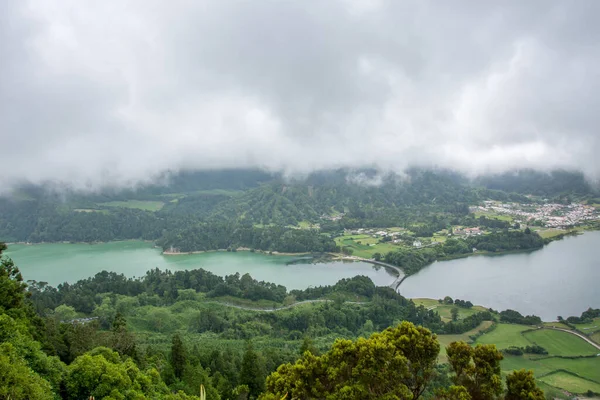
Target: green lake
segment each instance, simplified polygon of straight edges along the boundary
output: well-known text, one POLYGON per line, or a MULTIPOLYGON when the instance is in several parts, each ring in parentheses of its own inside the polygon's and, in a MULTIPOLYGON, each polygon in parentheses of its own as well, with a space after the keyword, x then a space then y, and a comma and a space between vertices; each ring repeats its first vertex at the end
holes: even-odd
POLYGON ((334 284, 341 279, 361 275, 369 276, 378 286, 389 285, 396 278, 384 269, 365 262, 333 262, 314 264, 306 263, 286 264, 299 258, 298 257, 246 252, 211 252, 187 255, 162 255, 160 250, 152 247, 151 243, 135 241, 125 241, 96 244, 68 244, 64 243, 27 245, 21 244, 10 245, 6 254, 12 258, 22 273, 25 280, 45 281, 54 286, 64 282, 72 283, 92 276, 103 270, 119 272, 129 277, 141 277, 150 269, 158 268, 163 270, 168 269, 173 271, 202 268, 222 276, 238 273, 249 273, 253 278, 283 285, 290 289, 304 289, 310 286, 328 285, 334 284))
MULTIPOLYGON (((537 314, 545 320, 554 320, 558 314, 562 316, 578 315, 589 307, 600 308, 600 232, 589 232, 582 235, 554 242, 538 251, 497 256, 475 256, 450 261, 436 262, 404 281, 399 288, 400 293, 409 298, 442 298, 448 295, 499 310, 511 308, 526 314, 537 314)), ((279 256, 247 252, 212 252, 200 254, 165 256, 149 243, 133 241, 92 244, 60 244, 10 245, 7 254, 13 258, 26 280, 45 281, 55 286, 63 282, 71 282, 90 277, 103 270, 119 272, 131 277, 139 277, 152 268, 179 270, 202 268, 222 276, 237 273, 249 273, 253 278, 283 285, 290 289, 302 289, 312 286, 335 284, 339 279, 362 275, 368 276, 379 286, 389 285, 395 277, 384 269, 365 262, 331 262, 315 264, 306 263, 288 264, 299 257, 279 256)))

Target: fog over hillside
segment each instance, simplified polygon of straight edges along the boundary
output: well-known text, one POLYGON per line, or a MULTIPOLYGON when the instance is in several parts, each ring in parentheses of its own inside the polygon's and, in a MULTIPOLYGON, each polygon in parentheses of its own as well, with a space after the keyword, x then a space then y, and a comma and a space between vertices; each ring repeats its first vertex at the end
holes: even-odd
POLYGON ((434 167, 454 169, 472 176, 521 168, 581 170, 591 178, 599 178, 600 127, 600 26, 596 23, 600 2, 588 0, 571 3, 556 1, 457 2, 348 0, 287 2, 148 0, 88 2, 68 1, 6 0, 0 3, 0 138, 3 166, 0 186, 4 191, 21 182, 62 182, 74 188, 121 187, 152 181, 170 171, 185 169, 256 168, 299 176, 318 169, 371 167, 401 173, 409 167, 434 167))

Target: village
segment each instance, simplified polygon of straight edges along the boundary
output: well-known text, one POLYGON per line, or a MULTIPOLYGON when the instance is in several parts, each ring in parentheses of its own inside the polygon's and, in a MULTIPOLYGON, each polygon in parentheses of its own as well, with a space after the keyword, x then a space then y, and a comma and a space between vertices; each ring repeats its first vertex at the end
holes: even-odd
POLYGON ((594 206, 576 203, 572 203, 567 205, 554 203, 534 204, 504 203, 493 201, 484 201, 483 205, 472 208, 472 212, 484 214, 494 214, 508 216, 512 217, 516 223, 521 223, 549 228, 566 229, 593 221, 600 221, 600 211, 594 206))
MULTIPOLYGON (((496 201, 484 201, 478 206, 471 207, 470 211, 475 215, 475 222, 481 217, 506 221, 510 230, 530 228, 540 234, 544 238, 554 237, 586 226, 593 222, 600 221, 600 210, 596 207, 584 204, 558 204, 554 203, 532 204, 509 203, 496 201)), ((433 233, 431 237, 419 237, 409 228, 396 227, 384 228, 365 228, 345 229, 342 235, 335 238, 337 244, 343 248, 352 248, 355 254, 366 257, 378 252, 382 254, 402 247, 423 248, 439 245, 450 238, 463 239, 474 236, 486 235, 495 229, 484 226, 466 226, 454 225, 433 233)))

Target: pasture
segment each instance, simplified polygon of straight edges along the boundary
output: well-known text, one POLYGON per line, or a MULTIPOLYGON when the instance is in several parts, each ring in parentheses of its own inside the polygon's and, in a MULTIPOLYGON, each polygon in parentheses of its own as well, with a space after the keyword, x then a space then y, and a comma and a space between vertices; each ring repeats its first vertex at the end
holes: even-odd
POLYGON ((541 324, 545 327, 547 327, 552 328, 552 327, 564 329, 569 329, 571 328, 567 325, 563 323, 557 322, 544 322, 541 324))
POLYGON ((166 204, 161 201, 137 200, 128 200, 126 201, 112 201, 110 202, 98 203, 98 206, 110 207, 119 208, 127 208, 138 209, 146 211, 153 211, 151 212, 159 211, 166 204))
POLYGON ((531 329, 531 326, 499 323, 494 330, 479 337, 476 342, 478 344, 495 344, 498 349, 505 349, 512 346, 523 347, 533 344, 525 338, 522 333, 523 331, 531 329))
MULTIPOLYGON (((502 373, 506 374, 513 370, 524 369, 533 370, 535 375, 539 382, 543 382, 544 389, 549 388, 564 390, 574 393, 584 393, 588 390, 598 391, 596 389, 600 383, 600 357, 596 357, 599 351, 577 336, 564 332, 548 329, 533 329, 529 326, 499 323, 495 330, 482 335, 476 340, 476 344, 495 344, 497 348, 504 349, 512 346, 523 347, 534 344, 544 347, 548 351, 548 355, 525 354, 521 356, 506 355, 501 363, 502 373)), ((555 323, 548 323, 549 326, 556 326, 561 324, 555 323)))
POLYGON ((564 234, 568 232, 562 229, 546 228, 543 228, 535 230, 542 238, 549 238, 564 234))
POLYGON ((483 330, 487 329, 494 323, 491 321, 483 321, 479 326, 469 331, 462 334, 458 334, 438 335, 438 340, 440 344, 440 352, 437 360, 441 363, 447 362, 446 347, 451 343, 457 341, 471 342, 470 336, 474 335, 478 333, 483 330))
POLYGON ((300 227, 302 229, 317 229, 319 228, 319 224, 315 224, 310 222, 311 221, 304 221, 306 220, 298 222, 298 227, 300 227))
POLYGON ((476 218, 480 218, 478 217, 484 216, 487 218, 495 219, 503 221, 511 222, 512 224, 513 220, 513 217, 509 215, 496 213, 497 212, 487 211, 477 211, 473 213, 475 217, 476 218))
POLYGON ((109 212, 108 210, 104 210, 90 209, 77 208, 72 210, 75 212, 87 213, 96 212, 104 214, 108 214, 109 212))
POLYGON ((590 390, 597 393, 600 393, 600 384, 596 382, 581 378, 577 376, 564 371, 559 371, 540 378, 541 381, 553 386, 562 388, 572 393, 584 393, 590 390))
POLYGON ((600 331, 600 318, 594 318, 591 323, 579 324, 574 324, 577 330, 587 335, 600 331))
POLYGON ((417 305, 422 305, 426 308, 434 311, 438 313, 444 322, 451 321, 451 310, 454 308, 458 308, 459 312, 458 317, 459 320, 474 314, 478 312, 488 310, 484 307, 480 306, 474 306, 471 308, 466 308, 458 307, 452 304, 447 304, 439 303, 439 301, 434 299, 416 298, 412 301, 417 305))
POLYGON ((600 352, 598 350, 588 343, 574 335, 564 332, 547 329, 542 329, 524 333, 525 338, 531 342, 545 348, 551 355, 562 356, 584 356, 595 355, 600 352))
POLYGON ((506 355, 501 365, 504 374, 516 369, 524 369, 533 370, 537 378, 541 377, 556 371, 568 371, 590 380, 599 381, 600 363, 600 358, 596 357, 576 358, 543 357, 532 355, 516 356, 506 355))
POLYGON ((375 238, 370 235, 364 234, 360 235, 356 234, 357 235, 346 235, 335 238, 336 245, 340 246, 342 248, 346 247, 351 248, 353 252, 352 255, 365 258, 372 258, 373 254, 378 252, 382 255, 399 248, 399 245, 388 242, 379 243, 379 238, 375 238))

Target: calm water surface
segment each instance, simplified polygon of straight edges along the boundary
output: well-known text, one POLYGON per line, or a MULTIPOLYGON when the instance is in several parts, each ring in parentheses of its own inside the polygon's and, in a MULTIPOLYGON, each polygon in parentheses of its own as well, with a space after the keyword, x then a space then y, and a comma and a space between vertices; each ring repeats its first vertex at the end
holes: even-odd
POLYGON ((510 308, 525 314, 537 314, 544 320, 555 320, 558 315, 565 317, 580 314, 589 307, 600 308, 600 232, 596 231, 554 242, 538 251, 498 256, 478 256, 449 261, 437 262, 406 279, 399 288, 401 294, 406 297, 415 298, 419 297, 440 298, 447 296, 464 299, 499 310, 510 308))
POLYGON ((45 281, 54 286, 64 282, 74 283, 78 280, 90 277, 103 270, 119 272, 129 277, 139 277, 144 275, 147 270, 155 268, 173 270, 171 271, 202 268, 222 276, 237 273, 249 273, 253 278, 283 285, 290 289, 304 289, 310 286, 328 285, 334 284, 341 279, 362 275, 370 277, 376 285, 383 286, 390 284, 396 278, 383 269, 364 262, 334 262, 315 264, 301 264, 285 265, 298 257, 290 256, 271 256, 263 254, 246 252, 215 252, 187 255, 163 256, 160 251, 148 243, 133 241, 90 244, 62 244, 10 245, 6 254, 12 258, 22 273, 25 280, 45 281))
MULTIPOLYGON (((589 307, 600 308, 600 232, 590 232, 583 235, 554 242, 539 251, 499 256, 477 256, 450 261, 437 262, 405 280, 399 290, 406 297, 415 298, 419 297, 442 298, 447 295, 501 310, 509 308, 517 310, 524 314, 537 314, 545 320, 554 320, 558 314, 562 316, 578 315, 589 307)), ((149 243, 128 241, 92 245, 74 244, 10 245, 7 254, 13 258, 26 280, 46 281, 52 285, 87 278, 103 270, 120 272, 128 276, 143 276, 148 269, 157 268, 175 270, 203 268, 221 276, 237 273, 249 273, 256 279, 279 283, 290 289, 302 289, 312 286, 335 284, 339 279, 362 275, 368 276, 379 286, 389 285, 395 278, 383 269, 376 269, 373 265, 361 262, 351 263, 334 262, 317 264, 285 264, 297 258, 289 256, 275 256, 246 252, 229 253, 217 252, 192 255, 164 256, 149 243)))

